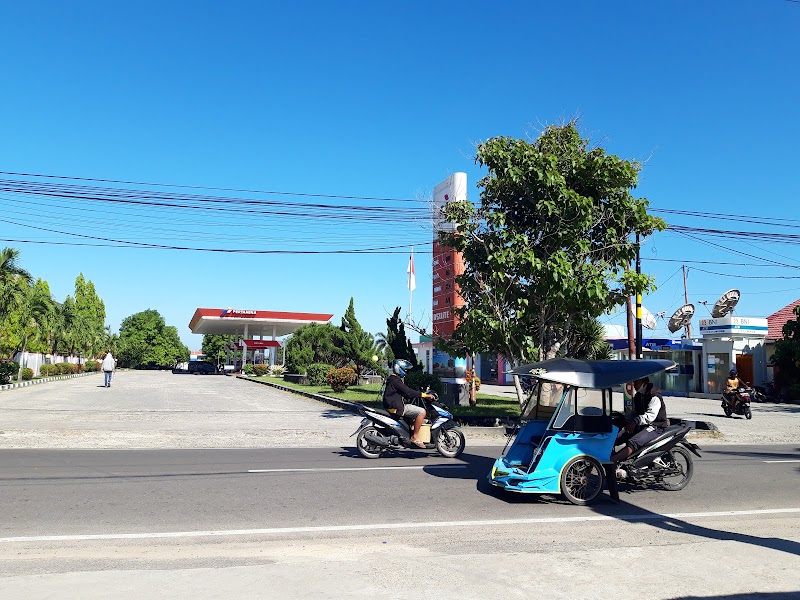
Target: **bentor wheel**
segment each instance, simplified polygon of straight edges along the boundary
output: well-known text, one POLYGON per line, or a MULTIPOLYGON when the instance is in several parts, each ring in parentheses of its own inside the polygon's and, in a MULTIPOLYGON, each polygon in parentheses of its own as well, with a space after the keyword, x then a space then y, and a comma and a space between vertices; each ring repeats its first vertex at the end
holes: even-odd
POLYGON ((677 491, 682 489, 688 484, 692 477, 693 473, 693 462, 690 453, 685 449, 681 447, 675 447, 661 456, 661 460, 666 464, 665 473, 667 473, 662 479, 662 485, 666 490, 673 491, 677 491))
POLYGON ((752 413, 751 410, 749 406, 745 406, 743 410, 744 410, 744 415, 749 421, 752 417, 752 413))
POLYGON ((456 427, 445 430, 440 430, 436 440, 436 447, 438 452, 443 456, 449 458, 454 458, 460 455, 463 451, 465 447, 465 439, 462 431, 456 427))
POLYGON ((383 449, 379 446, 368 441, 364 436, 368 433, 377 433, 376 427, 369 427, 362 429, 358 434, 356 442, 359 453, 365 458, 373 459, 381 456, 383 449))
POLYGON ((560 485, 562 494, 572 503, 578 505, 586 505, 592 502, 602 492, 605 478, 604 471, 599 461, 591 457, 583 455, 571 459, 562 470, 560 485))

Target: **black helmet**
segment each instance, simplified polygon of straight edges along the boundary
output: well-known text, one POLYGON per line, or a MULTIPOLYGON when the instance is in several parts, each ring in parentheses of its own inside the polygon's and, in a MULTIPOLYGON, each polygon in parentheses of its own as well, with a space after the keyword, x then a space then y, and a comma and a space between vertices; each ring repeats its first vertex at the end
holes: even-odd
POLYGON ((737 370, 735 369, 731 369, 729 373, 730 376, 737 376, 737 370))
POLYGON ((406 372, 414 366, 410 362, 404 359, 398 359, 394 361, 392 369, 394 373, 401 377, 405 376, 406 372))

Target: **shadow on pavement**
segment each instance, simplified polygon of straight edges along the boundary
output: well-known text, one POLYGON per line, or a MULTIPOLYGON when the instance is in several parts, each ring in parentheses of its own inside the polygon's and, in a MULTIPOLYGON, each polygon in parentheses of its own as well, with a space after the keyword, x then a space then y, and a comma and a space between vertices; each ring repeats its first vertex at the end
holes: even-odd
POLYGON ((788 592, 747 593, 724 595, 702 596, 678 596, 672 600, 796 600, 800 599, 800 588, 796 591, 788 592))

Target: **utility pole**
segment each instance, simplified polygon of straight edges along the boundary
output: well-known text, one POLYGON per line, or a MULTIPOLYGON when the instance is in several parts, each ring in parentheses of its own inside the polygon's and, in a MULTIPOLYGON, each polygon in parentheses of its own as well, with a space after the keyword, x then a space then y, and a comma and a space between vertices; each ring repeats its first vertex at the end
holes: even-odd
POLYGON ((627 309, 627 323, 628 345, 629 359, 632 360, 635 358, 636 352, 635 331, 634 326, 634 317, 633 300, 632 296, 628 296, 626 305, 627 309))
MULTIPOLYGON (((643 337, 642 334, 642 297, 641 293, 637 293, 636 298, 636 359, 643 359, 642 352, 643 337)), ((636 271, 637 275, 641 275, 640 244, 640 238, 638 232, 636 235, 636 271)))
MULTIPOLYGON (((689 304, 688 294, 687 287, 687 269, 686 265, 682 265, 683 273, 684 294, 685 298, 685 304, 689 304)), ((691 338, 691 322, 688 322, 685 327, 686 333, 687 338, 691 338)))

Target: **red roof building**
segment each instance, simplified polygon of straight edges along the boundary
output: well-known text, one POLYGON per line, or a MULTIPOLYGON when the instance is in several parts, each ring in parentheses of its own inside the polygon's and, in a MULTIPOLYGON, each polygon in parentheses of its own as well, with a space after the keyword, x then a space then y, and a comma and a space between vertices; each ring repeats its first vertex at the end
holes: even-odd
POLYGON ((767 339, 774 340, 778 340, 783 338, 782 330, 787 321, 796 319, 797 317, 794 313, 795 307, 800 306, 800 299, 797 300, 772 314, 767 317, 768 323, 768 328, 767 339))

